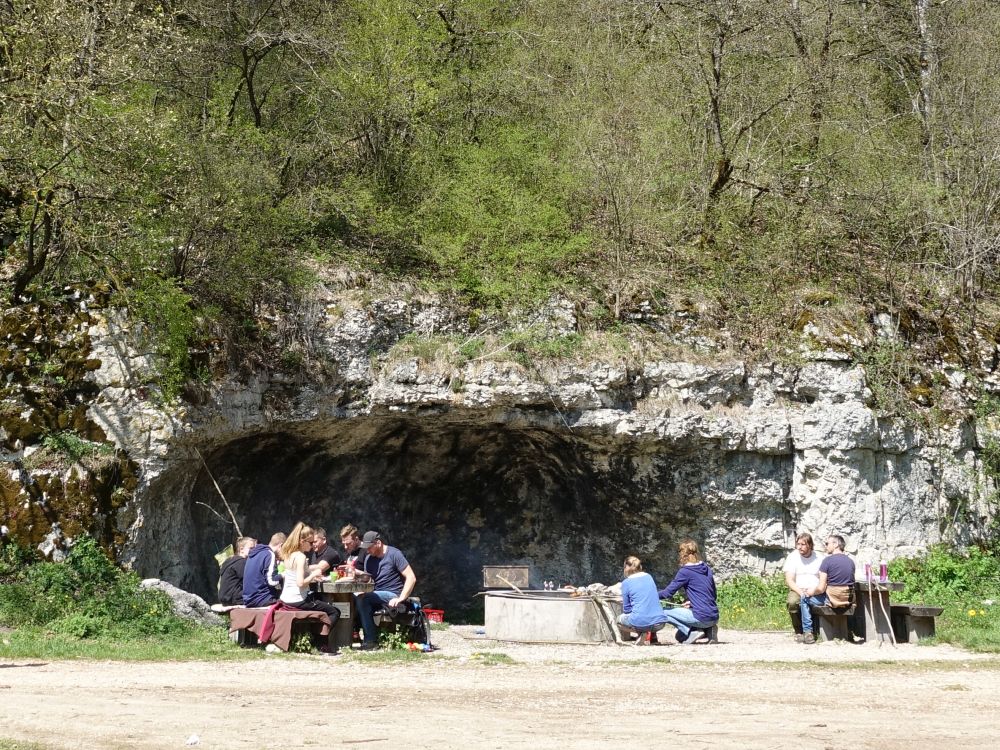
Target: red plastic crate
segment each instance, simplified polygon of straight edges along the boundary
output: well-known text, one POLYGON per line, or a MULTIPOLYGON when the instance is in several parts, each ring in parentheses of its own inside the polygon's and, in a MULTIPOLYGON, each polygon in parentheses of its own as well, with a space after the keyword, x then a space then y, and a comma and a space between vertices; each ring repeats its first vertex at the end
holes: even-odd
POLYGON ((444 623, 444 610, 424 608, 424 610, 429 622, 436 623, 444 623))

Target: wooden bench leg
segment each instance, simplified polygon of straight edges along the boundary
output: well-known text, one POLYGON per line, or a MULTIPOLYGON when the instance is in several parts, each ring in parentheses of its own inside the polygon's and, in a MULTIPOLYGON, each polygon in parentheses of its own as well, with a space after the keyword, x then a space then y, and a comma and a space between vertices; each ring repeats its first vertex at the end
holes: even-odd
POLYGON ((917 643, 920 639, 934 637, 935 633, 935 617, 923 617, 907 615, 905 619, 906 625, 906 629, 909 643, 917 643))
POLYGON ((845 615, 819 615, 820 634, 823 641, 838 640, 848 640, 850 636, 848 624, 848 617, 845 615))

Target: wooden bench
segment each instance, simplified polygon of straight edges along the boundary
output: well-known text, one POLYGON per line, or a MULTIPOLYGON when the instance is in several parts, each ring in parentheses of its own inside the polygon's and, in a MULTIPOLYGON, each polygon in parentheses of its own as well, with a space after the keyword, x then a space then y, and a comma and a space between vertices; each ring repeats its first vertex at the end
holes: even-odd
POLYGON ((920 639, 933 637, 935 633, 935 618, 943 613, 943 608, 922 605, 904 604, 891 604, 891 617, 893 633, 897 642, 917 643, 920 639))
MULTIPOLYGON (((300 624, 311 629, 315 624, 321 627, 321 635, 328 635, 332 623, 329 616, 322 611, 302 610, 277 610, 274 616, 274 630, 269 641, 283 651, 287 651, 290 647, 293 629, 300 624)), ((235 608, 230 611, 230 632, 247 631, 243 634, 247 640, 240 645, 252 645, 259 642, 259 637, 268 608, 235 608)))
POLYGON ((818 621, 820 634, 825 641, 837 640, 852 640, 851 628, 849 620, 855 613, 855 604, 844 607, 832 607, 828 605, 818 606, 812 606, 811 609, 814 616, 818 621))

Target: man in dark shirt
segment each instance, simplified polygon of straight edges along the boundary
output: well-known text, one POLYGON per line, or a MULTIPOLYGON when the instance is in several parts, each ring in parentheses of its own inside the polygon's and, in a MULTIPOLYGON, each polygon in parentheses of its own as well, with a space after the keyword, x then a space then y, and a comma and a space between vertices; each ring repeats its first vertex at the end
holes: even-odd
POLYGON ((800 608, 804 635, 802 643, 813 643, 811 606, 843 606, 851 604, 856 571, 855 564, 845 553, 845 541, 842 536, 834 534, 827 537, 824 547, 827 555, 820 564, 818 584, 811 590, 807 591, 808 595, 802 598, 800 608))
POLYGON ((364 572, 372 577, 375 587, 375 591, 359 595, 357 603, 358 615, 364 635, 362 650, 374 649, 378 647, 377 633, 374 621, 374 612, 386 606, 394 607, 405 602, 412 592, 416 582, 416 576, 407 560, 397 548, 386 545, 378 531, 369 531, 364 534, 361 546, 367 553, 364 563, 364 572))
POLYGON ((256 540, 250 537, 241 537, 236 544, 237 553, 226 560, 220 568, 219 599, 220 603, 227 606, 243 605, 243 580, 247 557, 251 548, 256 545, 256 540))
POLYGON ((354 565, 356 569, 362 569, 366 552, 361 547, 361 537, 356 526, 347 523, 340 531, 340 539, 344 549, 344 562, 349 563, 354 565))
POLYGON ((311 570, 317 569, 324 575, 328 574, 330 570, 334 569, 341 563, 341 558, 338 552, 328 545, 327 535, 325 529, 321 528, 316 528, 313 532, 313 542, 308 562, 311 570))

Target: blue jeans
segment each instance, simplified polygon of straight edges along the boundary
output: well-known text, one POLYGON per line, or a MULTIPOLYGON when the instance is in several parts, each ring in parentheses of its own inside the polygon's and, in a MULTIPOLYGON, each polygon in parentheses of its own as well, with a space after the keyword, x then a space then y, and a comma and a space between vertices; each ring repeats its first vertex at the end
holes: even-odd
POLYGON ((704 630, 711 627, 717 623, 717 621, 704 622, 697 620, 693 612, 690 608, 682 607, 675 607, 664 610, 667 622, 675 626, 682 637, 686 637, 692 629, 704 630))
POLYGON ((828 604, 828 598, 826 594, 823 594, 804 597, 800 600, 800 609, 803 633, 808 634, 813 632, 813 624, 812 619, 811 606, 822 606, 828 604))
POLYGON ((399 592, 383 591, 374 591, 362 594, 357 597, 356 603, 360 626, 364 633, 364 642, 368 644, 374 644, 378 643, 377 630, 374 620, 374 612, 379 610, 392 599, 399 596, 399 592))

